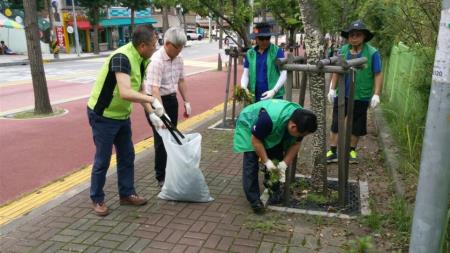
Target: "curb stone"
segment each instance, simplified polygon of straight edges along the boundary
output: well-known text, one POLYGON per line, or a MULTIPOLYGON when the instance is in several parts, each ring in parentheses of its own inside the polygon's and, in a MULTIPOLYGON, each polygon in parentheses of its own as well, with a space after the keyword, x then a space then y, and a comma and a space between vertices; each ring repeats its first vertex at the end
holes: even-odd
POLYGON ((397 195, 401 197, 405 197, 405 188, 398 172, 400 168, 400 161, 397 159, 400 155, 399 149, 392 138, 392 134, 388 124, 383 115, 382 108, 381 110, 379 107, 374 110, 374 121, 378 134, 378 141, 383 152, 383 156, 385 160, 385 164, 390 176, 393 181, 394 189, 397 195))

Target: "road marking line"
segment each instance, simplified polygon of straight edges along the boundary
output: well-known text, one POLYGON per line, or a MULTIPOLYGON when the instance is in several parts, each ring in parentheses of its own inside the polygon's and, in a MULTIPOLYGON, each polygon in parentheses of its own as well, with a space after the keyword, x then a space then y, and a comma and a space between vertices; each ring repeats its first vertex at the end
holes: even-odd
MULTIPOLYGON (((27 106, 15 109, 14 109, 7 111, 1 112, 0 110, 0 120, 7 115, 30 110, 34 109, 34 106, 27 106)), ((70 102, 81 99, 89 98, 90 94, 86 95, 85 95, 58 100, 53 102, 51 100, 51 105, 54 106, 56 105, 65 103, 70 102)), ((200 73, 212 71, 217 69, 217 66, 209 68, 190 73, 186 74, 186 77, 198 74, 200 73)), ((64 80, 63 80, 61 81, 66 81, 64 80)))
MULTIPOLYGON (((40 188, 31 193, 17 199, 0 207, 0 226, 27 214, 33 210, 45 204, 66 192, 75 186, 86 182, 90 179, 90 175, 92 168, 92 164, 91 164, 65 177, 59 179, 54 182, 40 188)), ((206 119, 222 111, 224 104, 222 103, 205 112, 183 121, 178 126, 179 130, 184 131, 189 129, 206 119)), ((134 146, 136 155, 152 147, 153 145, 153 136, 140 142, 134 146)), ((111 161, 112 167, 115 167, 116 159, 116 155, 113 155, 111 161)))
MULTIPOLYGON (((55 76, 54 74, 48 75, 46 75, 46 80, 49 81, 54 81, 63 80, 71 78, 76 78, 80 77, 80 73, 82 73, 83 77, 96 77, 98 72, 98 70, 94 71, 86 71, 68 74, 59 76, 55 76)), ((8 87, 13 86, 24 84, 32 84, 32 79, 28 79, 26 80, 20 80, 8 82, 4 84, 0 84, 0 88, 8 87)))
POLYGON ((188 66, 203 67, 217 67, 217 62, 198 61, 194 60, 186 60, 185 59, 184 64, 188 66))
MULTIPOLYGON (((186 66, 197 67, 217 68, 217 62, 202 61, 196 60, 185 60, 184 62, 186 66)), ((79 72, 77 73, 72 73, 64 75, 58 76, 53 75, 55 74, 47 75, 46 78, 47 81, 51 81, 64 80, 72 78, 77 78, 81 77, 79 72)), ((26 79, 28 80, 21 80, 11 81, 4 84, 0 84, 0 88, 14 86, 24 84, 28 84, 33 81, 30 79, 26 79)), ((98 70, 94 70, 96 71, 83 71, 83 78, 96 78, 97 74, 98 74, 98 70)))

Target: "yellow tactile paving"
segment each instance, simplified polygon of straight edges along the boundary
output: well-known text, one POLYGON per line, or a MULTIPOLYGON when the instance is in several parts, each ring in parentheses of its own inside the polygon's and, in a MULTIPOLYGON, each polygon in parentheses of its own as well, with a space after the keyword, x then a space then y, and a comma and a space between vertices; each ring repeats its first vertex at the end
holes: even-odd
MULTIPOLYGON (((90 176, 92 165, 88 165, 70 175, 55 181, 46 186, 42 187, 27 195, 0 207, 0 225, 7 223, 21 216, 25 215, 34 209, 43 205, 71 189, 73 187, 86 182, 90 179, 90 176)), ((223 110, 223 103, 203 113, 195 116, 180 123, 178 127, 182 132, 190 128, 209 117, 223 110)), ((153 137, 140 142, 135 145, 135 151, 137 155, 153 146, 153 137)), ((111 160, 112 166, 115 166, 116 161, 116 157, 114 154, 111 160)))

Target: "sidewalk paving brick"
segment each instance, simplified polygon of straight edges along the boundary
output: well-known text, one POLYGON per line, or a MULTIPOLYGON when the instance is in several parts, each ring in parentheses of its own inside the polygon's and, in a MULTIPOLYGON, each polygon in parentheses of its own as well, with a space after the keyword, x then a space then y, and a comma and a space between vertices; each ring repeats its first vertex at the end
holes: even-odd
POLYGON ((243 193, 241 178, 242 155, 232 153, 232 132, 206 129, 204 125, 196 130, 203 135, 201 167, 212 195, 216 199, 209 203, 189 203, 160 200, 157 197, 159 191, 154 178, 153 162, 154 158, 153 151, 144 152, 136 161, 136 187, 138 194, 148 199, 148 204, 140 207, 120 206, 117 191, 117 177, 115 173, 108 177, 106 187, 106 203, 110 209, 110 215, 102 218, 93 214, 89 196, 89 190, 85 189, 54 207, 18 225, 9 233, 0 233, 0 252, 179 252, 201 252, 205 253, 234 252, 252 253, 287 252, 344 252, 342 247, 352 236, 341 232, 358 221, 342 221, 324 218, 318 219, 298 214, 288 214, 269 211, 263 216, 258 216, 253 213, 243 193))

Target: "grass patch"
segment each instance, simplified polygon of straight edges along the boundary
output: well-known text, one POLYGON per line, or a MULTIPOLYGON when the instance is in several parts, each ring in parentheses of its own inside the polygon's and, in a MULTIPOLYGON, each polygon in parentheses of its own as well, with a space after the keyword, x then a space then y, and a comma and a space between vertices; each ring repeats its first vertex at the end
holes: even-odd
POLYGON ((378 231, 381 227, 383 224, 384 220, 384 216, 377 210, 376 205, 373 199, 369 199, 369 204, 371 212, 370 215, 366 216, 363 216, 361 222, 366 225, 372 230, 374 231, 378 231))
POLYGON ((65 109, 59 108, 52 108, 53 110, 53 112, 48 114, 39 114, 35 113, 34 109, 26 111, 10 114, 5 116, 5 118, 16 119, 30 119, 45 118, 57 116, 65 113, 66 111, 65 109))
POLYGON ((352 240, 349 242, 349 246, 347 247, 345 252, 348 253, 363 253, 370 252, 368 251, 374 247, 374 245, 371 236, 365 236, 363 237, 359 237, 354 240, 352 240))
POLYGON ((250 216, 244 224, 245 227, 249 229, 262 231, 265 232, 288 231, 291 228, 287 225, 281 222, 283 218, 280 214, 276 213, 267 213, 263 216, 250 216))

